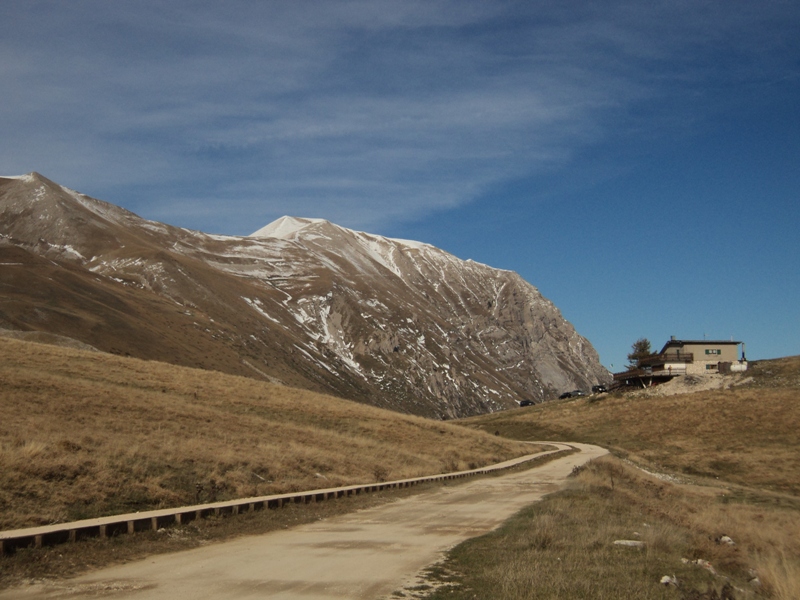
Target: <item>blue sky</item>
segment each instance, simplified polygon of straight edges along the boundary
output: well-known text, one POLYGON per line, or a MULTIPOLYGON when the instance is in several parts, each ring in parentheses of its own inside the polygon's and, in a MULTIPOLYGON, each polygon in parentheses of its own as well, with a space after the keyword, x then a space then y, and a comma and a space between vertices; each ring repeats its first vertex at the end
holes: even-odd
POLYGON ((459 256, 517 272, 542 291, 598 350, 604 365, 619 371, 634 340, 646 336, 657 349, 670 337, 744 340, 751 359, 800 354, 800 5, 796 1, 542 2, 468 1, 154 1, 32 1, 0 3, 0 172, 11 176, 36 171, 71 188, 123 206, 147 218, 214 233, 246 235, 284 214, 325 218, 349 228, 432 243, 459 256))

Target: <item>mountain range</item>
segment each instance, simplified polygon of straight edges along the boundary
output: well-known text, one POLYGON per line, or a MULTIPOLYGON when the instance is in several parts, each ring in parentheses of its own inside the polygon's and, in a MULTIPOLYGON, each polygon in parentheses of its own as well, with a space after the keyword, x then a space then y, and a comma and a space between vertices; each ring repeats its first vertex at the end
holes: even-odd
POLYGON ((25 176, 0 178, 0 327, 17 336, 51 334, 107 352, 226 372, 323 392, 403 412, 446 419, 516 407, 521 400, 543 401, 567 389, 586 388, 610 379, 595 350, 541 293, 517 274, 456 257, 431 245, 350 230, 321 219, 283 217, 248 236, 213 235, 146 220, 124 209, 70 190, 34 172, 25 176))

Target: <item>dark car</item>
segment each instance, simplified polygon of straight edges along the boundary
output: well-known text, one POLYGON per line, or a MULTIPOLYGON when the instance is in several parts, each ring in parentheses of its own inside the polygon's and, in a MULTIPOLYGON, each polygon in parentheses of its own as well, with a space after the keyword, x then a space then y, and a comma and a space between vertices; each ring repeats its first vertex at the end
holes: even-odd
POLYGON ((566 393, 562 393, 559 397, 559 399, 562 399, 571 398, 573 394, 572 392, 564 392, 566 393))
POLYGON ((519 402, 519 406, 522 407, 530 406, 534 405, 534 402, 530 400, 523 400, 519 402))
POLYGON ((601 393, 605 393, 608 391, 605 385, 596 385, 592 387, 592 393, 596 394, 601 393))
POLYGON ((571 392, 571 397, 582 397, 586 396, 586 393, 582 390, 575 390, 571 392))

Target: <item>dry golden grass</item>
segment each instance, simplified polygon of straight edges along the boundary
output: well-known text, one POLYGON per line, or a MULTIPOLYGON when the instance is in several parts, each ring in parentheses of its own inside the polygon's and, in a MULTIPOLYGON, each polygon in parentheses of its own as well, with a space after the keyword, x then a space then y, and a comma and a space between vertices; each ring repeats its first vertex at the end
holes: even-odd
POLYGON ((399 414, 319 394, 228 375, 152 362, 0 338, 0 523, 0 530, 210 500, 293 491, 388 479, 397 479, 479 466, 532 452, 531 446, 449 424, 399 414))
MULTIPOLYGON (((573 502, 577 496, 591 511, 589 518, 600 530, 616 522, 618 514, 643 515, 667 532, 647 546, 707 560, 747 592, 736 592, 736 599, 754 595, 789 600, 800 599, 800 383, 800 356, 756 363, 741 380, 747 382, 728 390, 707 391, 673 396, 612 395, 547 404, 464 420, 462 424, 517 439, 552 439, 580 441, 600 444, 652 471, 676 475, 681 484, 662 482, 616 460, 600 461, 580 475, 579 486, 568 492, 564 501, 554 497, 549 502, 573 502), (759 592, 745 585, 750 568, 756 571, 763 585, 759 592), (738 543, 733 547, 717 544, 712 541, 725 533, 738 543), (612 496, 617 504, 603 504, 612 496)), ((629 577, 618 572, 595 575, 608 581, 590 593, 581 587, 563 594, 570 581, 552 561, 548 567, 536 567, 538 574, 529 576, 562 593, 515 593, 507 598, 606 597, 661 597, 660 588, 627 590, 605 587, 629 577)), ((568 518, 556 528, 566 547, 577 546, 572 558, 578 571, 592 572, 598 556, 604 557, 607 549, 591 548, 593 535, 568 518)), ((643 562, 637 567, 641 581, 651 586, 653 574, 643 562)), ((718 592, 720 580, 712 579, 706 583, 718 592)), ((482 561, 506 542, 502 542, 483 554, 482 561)), ((537 519, 536 528, 527 530, 531 536, 544 525, 537 519)), ((676 566, 674 572, 692 576, 676 566)), ((681 597, 697 597, 684 590, 681 597)))
POLYGON ((526 409, 493 414, 462 420, 463 424, 517 439, 552 439, 582 441, 598 444, 665 470, 800 495, 800 361, 800 356, 757 363, 750 375, 756 378, 748 383, 728 390, 717 390, 663 397, 635 397, 619 394, 542 404, 526 409))
POLYGON ((717 599, 724 588, 737 599, 771 597, 786 600, 797 600, 797 575, 800 540, 795 534, 800 526, 800 513, 788 507, 755 508, 747 505, 725 503, 721 490, 663 482, 611 456, 595 461, 580 472, 568 489, 520 512, 496 532, 466 542, 453 551, 445 562, 431 570, 433 587, 446 580, 455 585, 442 587, 424 597, 432 599, 464 599, 498 597, 508 600, 574 598, 717 599), (644 543, 644 549, 615 546, 614 540, 636 540, 644 543), (678 589, 659 584, 664 575, 675 576, 680 583, 678 589), (699 559, 710 562, 717 575, 691 562, 699 559), (715 541, 726 534, 737 543, 733 546, 715 541), (762 585, 755 588, 751 569, 757 573, 762 585))

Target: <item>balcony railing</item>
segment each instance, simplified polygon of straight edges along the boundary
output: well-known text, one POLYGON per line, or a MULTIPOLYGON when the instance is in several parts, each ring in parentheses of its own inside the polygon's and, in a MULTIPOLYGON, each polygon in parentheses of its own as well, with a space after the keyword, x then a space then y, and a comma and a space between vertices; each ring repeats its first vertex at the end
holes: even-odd
POLYGON ((670 353, 656 354, 639 360, 638 365, 641 366, 680 362, 685 363, 690 363, 694 361, 693 353, 679 352, 680 353, 672 352, 668 352, 670 353))

